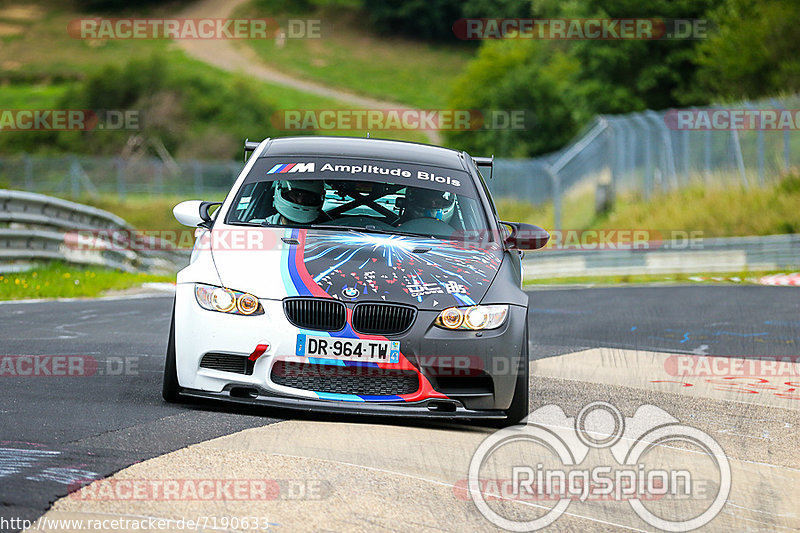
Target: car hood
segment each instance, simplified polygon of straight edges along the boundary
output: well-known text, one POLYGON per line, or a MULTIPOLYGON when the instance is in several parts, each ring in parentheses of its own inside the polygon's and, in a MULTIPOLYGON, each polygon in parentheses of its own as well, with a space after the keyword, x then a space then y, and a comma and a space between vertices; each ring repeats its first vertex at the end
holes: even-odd
POLYGON ((455 305, 473 305, 481 300, 492 282, 502 261, 503 249, 496 243, 484 243, 480 246, 466 245, 462 242, 394 235, 345 231, 264 228, 255 230, 262 233, 261 245, 232 250, 219 245, 224 239, 211 239, 212 255, 222 283, 228 288, 249 292, 260 298, 277 299, 294 296, 309 296, 335 298, 346 302, 381 301, 409 304, 418 308, 439 309, 455 305))

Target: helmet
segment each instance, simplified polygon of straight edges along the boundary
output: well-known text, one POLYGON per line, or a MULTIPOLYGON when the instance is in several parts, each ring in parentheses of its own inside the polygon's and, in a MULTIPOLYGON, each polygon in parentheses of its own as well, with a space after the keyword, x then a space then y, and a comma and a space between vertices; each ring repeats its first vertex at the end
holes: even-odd
POLYGON ((278 181, 275 186, 274 199, 274 205, 277 211, 285 218, 296 223, 310 223, 317 219, 321 211, 324 193, 324 182, 317 180, 297 180, 293 181, 278 181))
POLYGON ((453 193, 429 189, 413 187, 408 187, 404 204, 408 215, 413 218, 434 218, 447 223, 451 220, 455 210, 455 197, 453 193))

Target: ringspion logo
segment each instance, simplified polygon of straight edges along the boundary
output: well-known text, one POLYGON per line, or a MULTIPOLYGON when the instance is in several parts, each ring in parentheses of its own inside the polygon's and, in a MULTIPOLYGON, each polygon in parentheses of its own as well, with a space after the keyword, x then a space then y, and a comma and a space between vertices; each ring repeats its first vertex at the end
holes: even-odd
MULTIPOLYGON (((551 525, 575 502, 595 505, 628 504, 633 513, 653 527, 667 531, 689 531, 706 525, 716 517, 725 505, 731 489, 731 468, 724 450, 711 436, 698 429, 681 423, 662 409, 652 405, 641 405, 631 417, 625 416, 614 406, 606 402, 593 402, 583 407, 575 417, 568 417, 560 407, 553 405, 544 406, 531 413, 525 424, 506 428, 489 436, 479 445, 470 462, 466 487, 478 511, 494 525, 509 531, 535 531, 551 525), (536 506, 488 505, 493 499, 509 502, 538 502, 536 506)), ((456 498, 463 492, 464 483, 456 483, 456 498)))

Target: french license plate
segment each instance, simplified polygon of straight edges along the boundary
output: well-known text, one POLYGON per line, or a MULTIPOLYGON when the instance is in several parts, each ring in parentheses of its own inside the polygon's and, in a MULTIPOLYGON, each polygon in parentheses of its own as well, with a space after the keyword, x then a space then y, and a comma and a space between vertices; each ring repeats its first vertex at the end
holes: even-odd
POLYGON ((399 363, 399 341, 385 341, 315 336, 301 334, 297 335, 296 356, 322 358, 381 363, 399 363))

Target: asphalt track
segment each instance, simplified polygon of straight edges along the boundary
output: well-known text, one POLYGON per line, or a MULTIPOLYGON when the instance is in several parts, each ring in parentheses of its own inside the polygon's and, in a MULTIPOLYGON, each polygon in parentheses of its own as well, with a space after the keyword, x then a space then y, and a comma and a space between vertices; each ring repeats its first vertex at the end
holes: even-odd
MULTIPOLYGON (((0 356, 78 355, 97 362, 96 371, 84 376, 0 376, 0 518, 35 519, 66 493, 73 480, 105 477, 128 466, 197 443, 250 428, 258 428, 291 418, 302 429, 332 418, 300 416, 288 411, 231 408, 214 404, 171 406, 160 401, 160 382, 172 297, 4 304, 0 306, 0 356)), ((671 390, 669 383, 628 389, 624 364, 612 373, 586 378, 577 359, 553 373, 551 362, 594 349, 613 348, 631 357, 650 352, 720 356, 798 355, 800 340, 800 294, 796 289, 773 287, 690 286, 536 290, 531 293, 532 408, 555 403, 569 413, 594 400, 612 401, 627 412, 644 403, 654 404, 712 434, 731 456, 746 462, 763 463, 796 471, 800 465, 796 442, 797 406, 751 403, 771 391, 730 392, 721 400, 699 395, 687 402, 686 390, 671 390)), ((775 530, 784 518, 759 509, 754 518, 746 518, 751 529, 775 530)), ((404 427, 385 420, 338 417, 337 423, 382 424, 389 428, 404 427)), ((565 517, 559 524, 587 529, 579 517, 565 517)), ((441 427, 411 423, 415 430, 435 432, 441 427)), ((647 375, 648 383, 668 377, 647 375)))

